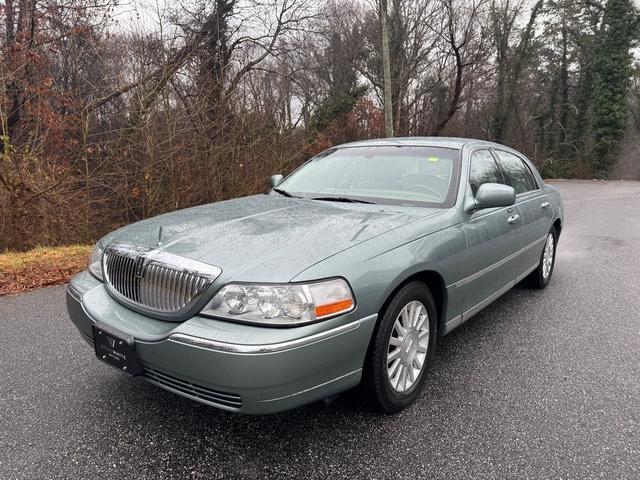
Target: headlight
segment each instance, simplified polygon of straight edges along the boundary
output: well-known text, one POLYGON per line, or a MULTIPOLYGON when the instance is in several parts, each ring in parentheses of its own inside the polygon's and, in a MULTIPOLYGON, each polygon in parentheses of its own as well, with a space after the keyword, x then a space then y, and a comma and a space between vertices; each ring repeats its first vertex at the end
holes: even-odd
POLYGON ((101 266, 102 261, 103 249, 99 243, 94 247, 91 255, 88 268, 91 274, 103 282, 102 265, 101 266))
POLYGON ((349 286, 343 278, 305 284, 252 285, 242 284, 228 284, 222 288, 201 312, 202 315, 254 323, 284 326, 292 326, 324 319, 349 312, 355 308, 355 302, 349 286))

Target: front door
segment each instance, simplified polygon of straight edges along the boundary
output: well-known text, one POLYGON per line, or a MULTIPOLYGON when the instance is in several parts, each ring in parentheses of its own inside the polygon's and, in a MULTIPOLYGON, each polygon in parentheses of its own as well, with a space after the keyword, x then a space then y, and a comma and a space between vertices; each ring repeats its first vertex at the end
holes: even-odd
MULTIPOLYGON (((518 205, 512 206, 477 210, 469 214, 464 214, 463 227, 467 242, 465 277, 454 284, 464 299, 463 320, 471 316, 513 286, 515 282, 518 260, 519 238, 523 225, 522 214, 518 205)), ((505 183, 504 178, 490 151, 483 149, 471 153, 468 195, 475 195, 480 185, 484 183, 505 183)))

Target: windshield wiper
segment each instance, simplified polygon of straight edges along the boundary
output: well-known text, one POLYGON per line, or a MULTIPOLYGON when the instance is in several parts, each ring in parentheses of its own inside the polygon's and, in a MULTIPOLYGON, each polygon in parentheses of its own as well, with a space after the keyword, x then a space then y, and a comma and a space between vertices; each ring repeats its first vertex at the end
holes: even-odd
POLYGON ((374 202, 367 201, 348 197, 313 197, 312 200, 327 201, 331 201, 349 203, 375 204, 374 203, 374 202))
POLYGON ((294 195, 284 190, 277 188, 273 188, 272 190, 278 193, 283 196, 291 198, 301 198, 301 197, 294 195))

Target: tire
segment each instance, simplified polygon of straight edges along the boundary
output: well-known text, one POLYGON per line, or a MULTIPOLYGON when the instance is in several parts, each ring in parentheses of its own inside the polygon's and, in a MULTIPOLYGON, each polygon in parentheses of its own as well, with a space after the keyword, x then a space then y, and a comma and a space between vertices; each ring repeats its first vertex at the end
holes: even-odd
POLYGON ((402 287, 393 297, 383 312, 372 339, 364 368, 364 389, 368 400, 372 402, 374 407, 384 412, 391 413, 398 412, 413 403, 420 393, 433 360, 437 333, 437 312, 431 292, 423 283, 415 281, 402 287), (419 320, 413 322, 410 314, 419 320))
POLYGON ((527 278, 527 284, 533 288, 540 289, 546 288, 549 283, 552 276, 555 263, 558 236, 555 227, 552 227, 547 236, 544 249, 541 254, 538 266, 527 278), (552 255, 550 259, 546 256, 550 253, 552 255))

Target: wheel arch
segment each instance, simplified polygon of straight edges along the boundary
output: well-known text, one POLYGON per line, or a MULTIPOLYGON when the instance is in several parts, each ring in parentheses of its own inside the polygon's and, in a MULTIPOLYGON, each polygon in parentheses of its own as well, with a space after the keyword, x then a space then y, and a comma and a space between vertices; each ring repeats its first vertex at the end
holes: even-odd
POLYGON ((418 281, 426 285, 429 289, 436 305, 437 315, 437 333, 440 337, 444 332, 445 316, 447 309, 447 293, 443 277, 440 273, 432 269, 427 269, 401 275, 392 285, 393 285, 387 293, 379 311, 381 315, 385 310, 397 292, 403 287, 409 283, 414 281, 418 281))
POLYGON ((552 224, 556 231, 557 237, 558 238, 559 238, 562 230, 562 220, 559 218, 557 218, 552 224))

